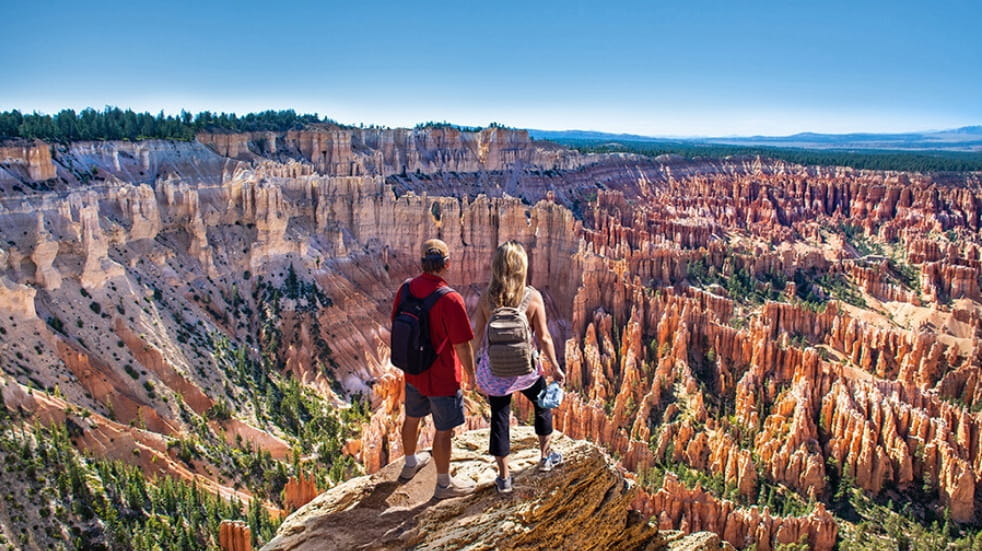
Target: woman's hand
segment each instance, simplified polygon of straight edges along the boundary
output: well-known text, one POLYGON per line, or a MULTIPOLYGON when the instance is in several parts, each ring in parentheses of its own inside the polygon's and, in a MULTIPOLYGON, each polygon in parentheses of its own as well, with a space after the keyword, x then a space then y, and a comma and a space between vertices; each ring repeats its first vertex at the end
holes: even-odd
POLYGON ((554 378, 556 382, 558 382, 560 386, 565 386, 566 376, 564 370, 557 366, 554 370, 554 378))

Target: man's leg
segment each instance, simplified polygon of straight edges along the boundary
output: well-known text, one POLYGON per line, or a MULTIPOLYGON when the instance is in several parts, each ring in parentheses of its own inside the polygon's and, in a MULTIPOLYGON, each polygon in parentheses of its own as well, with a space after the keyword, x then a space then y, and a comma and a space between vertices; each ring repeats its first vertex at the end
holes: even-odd
POLYGON ((404 482, 413 478, 417 472, 423 468, 429 461, 429 453, 416 454, 420 429, 421 418, 430 414, 429 401, 424 397, 411 385, 407 383, 405 387, 405 419, 402 426, 401 435, 403 450, 405 455, 404 466, 400 474, 399 479, 404 482))
POLYGON ((435 433, 433 445, 433 456, 437 472, 437 486, 433 496, 438 499, 457 497, 473 492, 475 485, 471 482, 452 479, 450 475, 450 463, 452 439, 454 428, 464 424, 463 394, 458 390, 455 396, 439 397, 431 397, 430 402, 435 429, 435 433))
POLYGON ((437 430, 434 437, 432 453, 438 475, 449 475, 449 470, 453 429, 448 430, 437 430))
POLYGON ((406 456, 414 455, 418 444, 419 431, 421 418, 417 417, 411 417, 407 415, 402 426, 401 432, 403 451, 406 456))

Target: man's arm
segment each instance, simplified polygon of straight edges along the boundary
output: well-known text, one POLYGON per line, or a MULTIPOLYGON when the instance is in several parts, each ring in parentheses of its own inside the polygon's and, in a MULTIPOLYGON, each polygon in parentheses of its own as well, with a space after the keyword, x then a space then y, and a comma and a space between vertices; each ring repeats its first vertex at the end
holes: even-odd
POLYGON ((476 385, 476 377, 473 353, 470 340, 465 342, 457 344, 455 344, 454 348, 459 359, 466 373, 466 378, 471 385, 476 385))
POLYGON ((437 302, 437 307, 443 307, 439 315, 443 321, 447 336, 447 343, 452 343, 457 357, 465 373, 462 378, 472 385, 476 385, 476 376, 473 350, 471 346, 474 336, 462 296, 456 292, 452 292, 437 302))

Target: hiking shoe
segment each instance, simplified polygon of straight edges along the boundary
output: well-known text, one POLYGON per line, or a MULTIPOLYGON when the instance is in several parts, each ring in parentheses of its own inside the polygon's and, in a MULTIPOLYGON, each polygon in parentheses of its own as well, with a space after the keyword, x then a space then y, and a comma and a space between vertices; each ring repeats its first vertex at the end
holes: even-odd
POLYGON ((402 482, 406 482, 410 480, 430 461, 431 457, 430 453, 426 452, 422 452, 417 454, 416 453, 417 461, 415 466, 404 465, 398 479, 402 482))
POLYGON ((438 484, 435 489, 433 498, 440 500, 465 496, 474 492, 476 486, 472 483, 464 482, 452 477, 449 486, 442 486, 438 484))
POLYGON ((539 472, 548 472, 552 470, 556 466, 562 463, 562 457, 561 453, 557 452, 551 452, 548 456, 540 460, 538 468, 539 472))
POLYGON ((513 493, 513 478, 510 476, 504 479, 497 477, 495 479, 495 485, 498 493, 502 494, 513 493))

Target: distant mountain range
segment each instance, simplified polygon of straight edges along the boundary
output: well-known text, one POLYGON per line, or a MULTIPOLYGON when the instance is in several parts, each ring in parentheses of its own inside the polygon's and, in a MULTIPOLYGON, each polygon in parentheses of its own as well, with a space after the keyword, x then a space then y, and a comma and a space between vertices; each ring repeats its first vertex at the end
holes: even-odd
POLYGON ((982 125, 946 130, 889 134, 867 133, 836 134, 802 133, 786 136, 715 137, 673 138, 644 136, 629 134, 616 134, 591 131, 574 130, 564 131, 528 130, 534 139, 559 140, 587 140, 648 142, 693 143, 779 147, 809 149, 868 150, 951 151, 982 152, 982 125))

